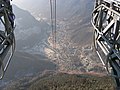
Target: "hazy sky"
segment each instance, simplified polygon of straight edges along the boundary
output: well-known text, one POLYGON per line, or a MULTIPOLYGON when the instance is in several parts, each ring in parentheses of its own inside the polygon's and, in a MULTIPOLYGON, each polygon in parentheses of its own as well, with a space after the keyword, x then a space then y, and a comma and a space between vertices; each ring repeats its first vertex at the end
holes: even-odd
MULTIPOLYGON (((34 4, 35 3, 41 3, 45 1, 43 0, 13 0, 12 3, 13 3, 20 6, 24 5, 28 5, 32 3, 34 4)), ((49 2, 49 0, 45 0, 46 3, 46 1, 49 2)))
POLYGON ((30 2, 34 0, 13 0, 12 3, 22 8, 26 8, 24 7, 30 4, 32 3, 30 2))
POLYGON ((27 0, 13 0, 12 3, 20 7, 21 8, 26 9, 24 6, 27 0))
POLYGON ((23 3, 24 3, 25 0, 13 0, 12 3, 19 5, 23 3))
POLYGON ((29 12, 29 9, 34 8, 38 7, 37 8, 39 7, 40 8, 47 6, 49 6, 49 0, 13 0, 12 3, 23 9, 27 9, 29 12))

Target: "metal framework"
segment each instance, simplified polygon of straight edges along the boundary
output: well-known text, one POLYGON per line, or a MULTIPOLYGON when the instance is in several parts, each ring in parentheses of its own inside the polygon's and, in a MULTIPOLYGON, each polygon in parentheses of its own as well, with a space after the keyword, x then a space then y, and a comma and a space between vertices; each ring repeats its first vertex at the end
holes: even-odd
POLYGON ((12 7, 10 3, 10 0, 0 0, 0 79, 2 79, 4 75, 4 74, 6 71, 13 55, 15 48, 15 43, 14 30, 15 26, 14 23, 14 19, 15 17, 12 11, 12 7))
POLYGON ((109 74, 115 78, 116 85, 119 89, 120 90, 120 0, 96 0, 94 10, 92 14, 92 24, 95 30, 94 31, 94 45, 97 53, 100 59, 108 72, 108 74, 109 74))

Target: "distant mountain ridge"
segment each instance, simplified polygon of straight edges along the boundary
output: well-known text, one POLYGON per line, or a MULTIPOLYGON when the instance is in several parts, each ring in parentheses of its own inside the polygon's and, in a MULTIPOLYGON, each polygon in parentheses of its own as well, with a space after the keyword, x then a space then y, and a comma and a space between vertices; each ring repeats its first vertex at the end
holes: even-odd
MULTIPOLYGON (((93 8, 93 6, 94 0, 57 0, 57 18, 65 18, 69 17, 75 13, 77 13, 81 15, 81 16, 88 15, 89 15, 89 14, 93 8)), ((50 1, 48 0, 41 0, 37 1, 39 0, 36 0, 32 1, 34 0, 29 1, 25 0, 22 0, 22 2, 18 4, 21 8, 23 8, 27 10, 35 16, 38 17, 42 17, 40 16, 44 17, 48 18, 46 19, 50 18, 50 1)))
POLYGON ((48 22, 42 21, 38 21, 27 11, 19 8, 15 5, 13 5, 14 13, 15 11, 16 21, 16 27, 15 31, 16 41, 17 42, 16 45, 17 43, 16 48, 17 50, 21 50, 26 52, 37 53, 44 53, 44 43, 47 43, 47 40, 50 33, 48 32, 50 32, 49 28, 50 26, 46 23, 48 22))

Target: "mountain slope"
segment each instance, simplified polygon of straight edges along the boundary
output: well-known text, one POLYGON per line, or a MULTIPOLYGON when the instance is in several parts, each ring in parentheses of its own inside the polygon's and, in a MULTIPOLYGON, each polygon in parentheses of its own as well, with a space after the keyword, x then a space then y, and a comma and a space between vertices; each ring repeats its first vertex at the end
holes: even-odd
MULTIPOLYGON (((75 13, 79 13, 81 16, 88 15, 89 15, 89 12, 91 12, 91 6, 93 6, 93 2, 95 1, 92 0, 57 0, 57 17, 62 18, 60 17, 64 18, 68 17, 71 18, 69 17, 75 14, 75 13)), ((20 7, 25 9, 32 13, 34 16, 44 17, 48 19, 50 16, 50 5, 49 0, 38 0, 40 1, 36 0, 32 1, 32 0, 28 2, 27 0, 23 0, 20 2, 15 3, 20 6, 20 7), (32 6, 34 7, 31 7, 32 6)))
POLYGON ((6 85, 7 85, 13 81, 14 80, 18 80, 24 77, 33 77, 38 73, 42 73, 47 70, 56 70, 57 68, 57 66, 51 62, 50 61, 48 58, 42 55, 36 54, 31 54, 24 52, 15 52, 14 57, 13 57, 8 69, 7 68, 7 72, 6 72, 4 77, 3 80, 0 81, 0 88, 5 86, 6 85))
MULTIPOLYGON (((36 1, 31 1, 30 0, 29 5, 25 6, 26 7, 32 4, 36 4, 34 8, 30 8, 28 9, 32 14, 32 16, 34 12, 35 15, 34 16, 36 18, 27 18, 29 19, 29 23, 32 22, 32 27, 28 24, 29 26, 29 27, 25 29, 23 27, 22 30, 19 28, 16 38, 17 36, 17 46, 18 50, 27 51, 25 52, 34 53, 40 53, 48 56, 48 58, 57 65, 59 66, 59 70, 68 72, 74 70, 77 72, 104 72, 105 74, 105 71, 99 60, 94 51, 92 45, 92 37, 93 33, 92 31, 93 29, 90 22, 91 18, 92 8, 93 10, 93 5, 94 1, 92 0, 65 0, 67 1, 62 0, 58 0, 57 3, 57 34, 56 36, 57 40, 56 44, 56 48, 51 48, 53 47, 52 38, 50 30, 49 24, 47 24, 49 26, 47 27, 41 24, 42 23, 44 23, 44 21, 40 20, 40 22, 41 27, 39 27, 38 22, 38 21, 34 19, 37 18, 43 18, 39 16, 41 15, 42 13, 44 17, 47 18, 48 21, 49 19, 48 17, 44 15, 47 12, 50 17, 50 13, 47 10, 48 10, 49 2, 45 0, 41 0, 36 3, 38 1, 34 0, 36 1), (39 30, 38 29, 42 27, 44 28, 39 30), (49 46, 47 47, 46 48, 46 43, 49 46), (36 24, 34 25, 33 22, 38 24, 36 24), (39 12, 42 10, 44 12, 39 12), (22 36, 22 37, 20 36, 21 34, 22 36), (56 52, 53 51, 57 50, 56 51, 56 52)), ((20 17, 20 14, 19 12, 18 14, 19 18, 17 19, 18 21, 18 25, 20 24, 19 21, 24 22, 24 19, 19 19, 23 16, 28 16, 28 14, 24 15, 23 14, 20 17)), ((22 11, 22 13, 25 13, 25 11, 22 11)), ((30 12, 29 14, 30 16, 29 17, 31 17, 30 12)), ((22 25, 20 26, 25 27, 24 25, 22 26, 22 25)), ((19 10, 16 11, 16 12, 17 13, 19 10)), ((46 23, 47 23, 47 21, 45 22, 46 23)))
POLYGON ((45 53, 43 52, 44 48, 44 43, 47 43, 47 39, 49 35, 49 24, 48 26, 47 22, 41 21, 37 21, 28 11, 21 9, 14 5, 15 6, 13 6, 16 17, 16 26, 15 33, 17 45, 16 46, 17 50, 20 50, 26 52, 24 51, 31 53, 29 52, 34 53, 45 53))
POLYGON ((56 73, 52 74, 53 73, 49 74, 45 74, 35 79, 27 78, 26 78, 19 80, 16 82, 11 83, 8 87, 7 87, 2 90, 22 90, 20 89, 27 90, 114 90, 114 86, 113 81, 110 77, 103 76, 103 77, 88 75, 89 74, 77 75, 72 75, 59 73, 55 74, 56 73))
MULTIPOLYGON (((17 49, 20 50, 27 52, 32 53, 45 52, 45 53, 51 61, 55 63, 58 67, 58 71, 63 72, 70 73, 74 74, 73 75, 65 74, 56 74, 54 73, 52 74, 48 72, 47 75, 44 71, 45 74, 35 75, 38 77, 32 77, 25 73, 28 71, 31 71, 31 69, 33 73, 35 71, 30 68, 27 67, 34 66, 31 63, 24 67, 27 71, 24 72, 24 68, 22 72, 28 77, 24 77, 19 79, 15 82, 13 81, 6 86, 5 90, 15 90, 22 89, 35 90, 33 89, 40 90, 57 90, 55 89, 62 90, 67 90, 67 89, 71 90, 75 89, 76 90, 114 90, 113 80, 109 77, 98 77, 84 74, 82 75, 74 75, 76 73, 78 74, 83 73, 89 73, 87 72, 93 73, 97 72, 102 73, 106 73, 94 51, 92 47, 92 31, 93 29, 90 23, 91 18, 91 14, 93 7, 93 0, 58 0, 57 7, 57 14, 58 12, 57 21, 57 39, 56 48, 48 48, 53 46, 52 40, 52 36, 50 36, 49 26, 46 22, 42 21, 44 19, 40 19, 39 22, 34 19, 42 18, 46 18, 47 20, 45 21, 48 21, 50 13, 47 11, 49 11, 48 2, 47 0, 39 0, 37 3, 37 0, 33 0, 35 1, 30 1, 28 5, 26 7, 34 16, 31 17, 31 14, 27 12, 22 10, 22 14, 24 12, 21 16, 17 18, 18 22, 17 22, 20 27, 18 27, 18 32, 16 35, 18 34, 17 39, 18 44, 17 49), (24 22, 24 19, 29 21, 30 22, 25 21, 26 26, 22 25, 22 22, 24 22), (45 43, 49 43, 50 47, 45 47, 44 45, 45 43), (21 18, 22 16, 26 16, 30 15, 30 17, 22 19, 21 18), (46 26, 42 25, 41 23, 45 23, 46 26), (39 30, 40 26, 44 28, 39 30), (35 5, 32 9, 31 5, 35 5), (27 23, 31 23, 32 21, 32 24, 26 24, 27 23), (18 35, 23 35, 22 37, 18 35), (56 52, 53 51, 56 50, 56 52)), ((26 65, 28 63, 26 59, 26 58, 31 60, 35 55, 35 59, 37 59, 35 53, 33 57, 33 55, 24 53, 24 55, 20 54, 26 65)), ((39 66, 40 65, 43 69, 45 65, 45 69, 39 70, 43 71, 46 69, 46 65, 52 64, 48 63, 50 64, 43 64, 43 65, 38 62, 34 64, 39 66)), ((54 70, 55 66, 54 69, 52 66, 51 70, 54 70)), ((18 72, 17 76, 20 73, 18 72)), ((24 6, 25 8, 25 4, 24 2, 24 6)), ((23 64, 24 66, 24 63, 20 63, 23 64)), ((18 17, 20 13, 19 12, 18 17)))
MULTIPOLYGON (((56 44, 56 48, 54 48, 56 51, 55 53, 53 49, 50 52, 50 48, 46 48, 45 51, 49 58, 59 66, 59 70, 61 71, 70 72, 74 71, 78 73, 81 72, 101 72, 106 73, 106 72, 101 63, 95 52, 95 50, 93 50, 93 39, 92 41, 93 35, 93 30, 94 30, 90 22, 91 20, 91 15, 94 5, 93 6, 94 0, 68 0, 64 1, 62 0, 60 1, 58 0, 58 6, 56 6, 60 8, 57 9, 60 16, 58 16, 57 21, 58 26, 57 30, 57 34, 56 36, 57 40, 56 44), (61 10, 61 11, 58 10, 62 9, 61 10), (57 52, 56 56, 55 55, 57 52)), ((48 43, 49 42, 51 46, 53 46, 52 39, 49 39, 48 43)))

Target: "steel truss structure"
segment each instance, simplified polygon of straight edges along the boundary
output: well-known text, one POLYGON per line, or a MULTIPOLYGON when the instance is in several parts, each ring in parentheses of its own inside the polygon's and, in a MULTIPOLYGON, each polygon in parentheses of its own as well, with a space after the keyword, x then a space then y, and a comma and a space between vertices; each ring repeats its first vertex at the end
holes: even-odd
POLYGON ((10 0, 0 0, 0 79, 2 79, 4 75, 4 74, 6 71, 13 55, 15 48, 15 43, 14 30, 15 26, 14 23, 14 19, 15 17, 12 11, 12 7, 10 3, 10 0))
POLYGON ((115 79, 116 84, 119 89, 120 85, 120 0, 96 0, 94 10, 92 14, 92 24, 94 28, 94 45, 97 53, 100 59, 108 72, 108 74, 111 74, 115 79))

